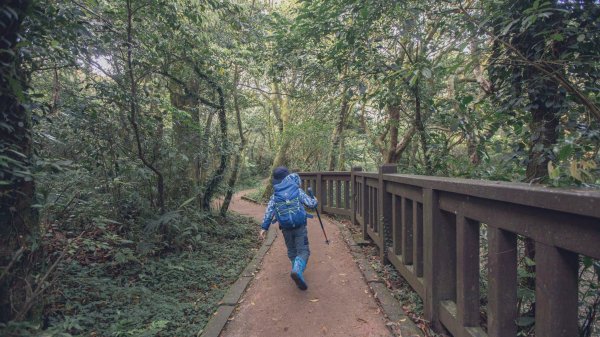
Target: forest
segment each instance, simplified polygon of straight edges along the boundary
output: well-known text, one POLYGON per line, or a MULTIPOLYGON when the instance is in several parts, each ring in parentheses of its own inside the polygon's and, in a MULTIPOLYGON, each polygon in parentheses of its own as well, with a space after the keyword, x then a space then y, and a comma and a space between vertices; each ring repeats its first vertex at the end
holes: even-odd
MULTIPOLYGON (((356 166, 374 172, 381 164, 397 164, 399 173, 541 184, 559 189, 598 189, 600 185, 600 6, 599 0, 36 0, 4 0, 0 8, 0 336, 181 336, 203 327, 222 296, 259 247, 257 223, 228 211, 233 194, 253 188, 256 198, 268 198, 271 192, 269 178, 272 168, 284 165, 296 171, 347 171, 356 166)), ((581 302, 580 337, 598 336, 600 262, 588 258, 581 262, 589 284, 581 302)), ((524 266, 522 297, 530 296, 528 268, 524 266)), ((533 335, 525 328, 534 322, 523 322, 522 336, 533 335)))

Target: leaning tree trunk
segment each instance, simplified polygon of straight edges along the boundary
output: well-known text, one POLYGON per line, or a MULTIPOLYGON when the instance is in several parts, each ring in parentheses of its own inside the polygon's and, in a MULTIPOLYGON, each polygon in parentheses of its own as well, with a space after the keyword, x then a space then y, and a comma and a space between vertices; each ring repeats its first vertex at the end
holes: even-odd
POLYGON ((36 261, 31 245, 33 237, 38 236, 38 221, 37 214, 31 207, 34 196, 34 181, 31 173, 32 139, 30 117, 22 102, 26 84, 24 78, 19 70, 17 57, 18 53, 17 47, 21 25, 31 2, 26 0, 7 0, 0 8, 1 23, 0 30, 0 165, 0 235, 0 264, 3 268, 0 274, 0 322, 6 322, 15 316, 15 310, 19 310, 27 300, 26 287, 28 271, 36 261))

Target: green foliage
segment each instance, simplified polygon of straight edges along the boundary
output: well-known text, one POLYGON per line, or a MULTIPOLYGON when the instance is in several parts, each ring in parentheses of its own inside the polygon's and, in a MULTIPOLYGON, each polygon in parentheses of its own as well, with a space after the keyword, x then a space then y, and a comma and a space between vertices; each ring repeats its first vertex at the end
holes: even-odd
MULTIPOLYGON (((209 222, 207 217, 190 214, 181 215, 188 219, 194 218, 198 221, 208 221, 199 228, 201 239, 193 246, 189 246, 185 252, 163 254, 159 257, 148 255, 143 242, 134 243, 108 231, 93 237, 85 237, 75 242, 67 260, 60 269, 59 276, 60 281, 47 299, 44 314, 50 328, 42 331, 34 325, 21 325, 14 323, 0 329, 2 335, 25 335, 26 329, 31 335, 56 336, 87 336, 93 334, 100 336, 123 336, 127 335, 146 336, 175 336, 188 335, 192 331, 199 331, 217 307, 217 303, 253 256, 257 245, 256 222, 239 216, 209 222)), ((61 236, 58 232, 54 232, 54 237, 61 236)))
MULTIPOLYGON (((180 328, 201 326, 222 286, 211 292, 213 279, 230 282, 230 267, 212 264, 222 250, 215 240, 228 240, 231 230, 208 212, 212 199, 229 189, 221 185, 235 172, 230 165, 239 153, 238 190, 262 184, 253 197, 258 201, 268 192, 270 168, 282 164, 301 171, 349 168, 356 165, 373 172, 382 162, 398 163, 399 172, 496 180, 540 182, 558 187, 573 186, 596 187, 600 185, 599 45, 598 26, 600 7, 595 1, 474 1, 469 3, 440 1, 320 0, 292 2, 220 1, 81 1, 36 0, 25 22, 18 55, 10 48, 1 51, 12 58, 19 55, 20 68, 1 68, 13 99, 29 108, 10 123, 0 120, 1 135, 18 134, 17 143, 32 140, 24 147, 3 145, 0 160, 0 195, 14 182, 36 182, 36 199, 28 210, 40 211, 44 238, 35 242, 35 247, 50 247, 45 263, 50 264, 68 239, 79 237, 68 250, 70 260, 60 272, 66 277, 64 296, 55 292, 47 314, 57 330, 81 335, 92 332, 91 321, 98 320, 108 335, 161 335, 180 328), (208 297, 196 304, 166 284, 180 277, 191 294, 208 297), (192 275, 202 281, 193 289, 192 275), (164 286, 165 294, 154 292, 164 286)), ((532 290, 523 286, 518 293, 524 308, 518 322, 525 334, 531 329, 532 290)), ((519 273, 523 285, 534 275, 523 258, 519 273)), ((35 329, 36 325, 9 324, 11 331, 35 329)), ((226 256, 250 247, 243 238, 226 256)), ((598 280, 591 276, 587 294, 593 294, 598 280)), ((581 300, 594 309, 593 295, 581 300)), ((585 262, 588 275, 595 265, 585 262)))

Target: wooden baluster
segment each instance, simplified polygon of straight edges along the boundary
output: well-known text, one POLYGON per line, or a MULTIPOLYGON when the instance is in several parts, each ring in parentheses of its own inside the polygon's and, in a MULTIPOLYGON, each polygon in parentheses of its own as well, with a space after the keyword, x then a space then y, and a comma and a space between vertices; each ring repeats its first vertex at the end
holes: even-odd
POLYGON ((373 218, 375 215, 375 213, 373 209, 373 202, 375 201, 373 197, 373 187, 369 186, 369 229, 370 227, 373 231, 374 226, 373 225, 373 218))
POLYGON ((379 218, 378 197, 378 190, 375 186, 373 189, 372 187, 372 227, 374 232, 377 233, 379 232, 379 218))
POLYGON ((334 207, 333 189, 333 185, 334 181, 330 179, 328 180, 327 181, 327 206, 330 207, 334 207))
POLYGON ((397 164, 386 164, 379 167, 378 201, 377 209, 378 211, 378 228, 381 241, 380 251, 380 258, 385 264, 386 260, 386 253, 387 249, 386 244, 386 237, 391 236, 392 210, 392 195, 386 191, 386 185, 387 183, 384 179, 384 175, 398 172, 397 171, 397 164))
POLYGON ((350 196, 350 181, 345 181, 344 184, 344 208, 348 210, 351 210, 352 206, 352 200, 350 196))
POLYGON ((422 204, 416 201, 413 201, 413 261, 414 271, 417 277, 423 277, 423 208, 422 204))
POLYGON ((342 190, 341 185, 342 187, 342 181, 340 180, 336 180, 335 183, 336 204, 335 207, 338 208, 342 208, 341 198, 342 194, 342 190))
POLYGON ((455 300, 456 290, 456 253, 455 228, 453 219, 439 209, 439 192, 431 189, 423 189, 423 224, 424 246, 424 274, 426 291, 425 294, 424 305, 425 317, 432 323, 434 328, 441 331, 443 327, 439 319, 439 314, 440 302, 444 300, 455 300))
POLYGON ((365 178, 363 175, 361 184, 362 194, 361 199, 362 197, 361 207, 362 213, 361 213, 363 220, 363 239, 368 241, 369 237, 369 236, 367 232, 369 215, 369 189, 366 182, 366 176, 365 178))
POLYGON ((360 192, 358 188, 359 184, 355 172, 363 171, 361 167, 352 167, 351 169, 350 184, 352 188, 351 194, 352 198, 347 198, 348 202, 350 203, 349 206, 351 210, 351 223, 356 226, 358 225, 357 218, 356 220, 357 213, 360 214, 360 208, 359 210, 360 200, 360 192))
POLYGON ((393 237, 393 254, 397 256, 402 254, 402 220, 403 216, 402 207, 402 197, 395 195, 393 195, 392 200, 392 215, 393 237))
POLYGON ((536 309, 535 328, 536 336, 552 337, 571 336, 578 336, 578 258, 577 254, 555 247, 536 242, 535 249, 536 275, 536 309))
POLYGON ((516 336, 517 332, 517 327, 515 321, 517 317, 517 236, 513 233, 489 226, 488 229, 488 266, 489 270, 488 279, 488 336, 494 337, 516 336))
POLYGON ((317 208, 320 213, 323 213, 324 193, 323 183, 322 179, 322 175, 319 173, 317 174, 316 183, 316 188, 315 195, 318 199, 318 204, 317 208))
POLYGON ((402 260, 405 265, 413 265, 413 208, 412 206, 413 202, 409 199, 402 197, 402 222, 401 220, 402 227, 402 260))
POLYGON ((480 302, 479 281, 479 223, 465 218, 465 217, 458 213, 456 218, 457 264, 457 294, 456 298, 457 310, 457 316, 459 328, 479 326, 480 315, 479 304, 480 302))

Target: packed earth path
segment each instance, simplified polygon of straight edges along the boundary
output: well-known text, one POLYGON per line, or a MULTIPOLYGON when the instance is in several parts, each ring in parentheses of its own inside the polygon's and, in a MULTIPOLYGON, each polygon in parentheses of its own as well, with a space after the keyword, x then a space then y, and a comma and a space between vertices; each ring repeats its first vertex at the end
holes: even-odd
MULTIPOLYGON (((326 245, 317 217, 308 220, 308 233, 311 254, 305 274, 308 290, 300 291, 290 277, 291 267, 281 233, 277 237, 263 260, 261 267, 239 303, 230 320, 221 334, 220 337, 340 336, 374 337, 391 336, 384 315, 372 295, 341 234, 337 225, 325 217, 321 217, 331 244, 326 245)), ((240 199, 247 191, 235 195, 230 207, 231 211, 254 218, 260 222, 266 207, 240 199)))

